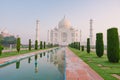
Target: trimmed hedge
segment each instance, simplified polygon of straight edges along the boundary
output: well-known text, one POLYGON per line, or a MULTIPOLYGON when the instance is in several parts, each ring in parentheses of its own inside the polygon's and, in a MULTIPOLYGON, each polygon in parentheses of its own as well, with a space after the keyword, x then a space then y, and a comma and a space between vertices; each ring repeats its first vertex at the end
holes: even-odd
POLYGON ((119 62, 119 43, 118 30, 117 28, 111 28, 107 30, 107 55, 109 62, 114 62, 115 63, 119 62))
POLYGON ((44 50, 46 47, 46 42, 44 40, 44 50))
POLYGON ((96 36, 96 53, 98 57, 99 57, 103 56, 104 50, 103 35, 102 33, 97 33, 96 36))
POLYGON ((80 42, 74 42, 68 45, 71 47, 79 50, 80 50, 80 42))
POLYGON ((42 41, 40 41, 40 49, 44 48, 43 47, 42 41))
POLYGON ((35 40, 35 50, 39 49, 38 48, 38 42, 39 41, 35 40))
POLYGON ((29 39, 29 51, 31 51, 31 39, 29 39))
POLYGON ((78 50, 80 50, 80 42, 78 42, 78 50))
POLYGON ((82 44, 81 49, 82 47, 82 51, 84 51, 84 46, 82 44))
POLYGON ((90 53, 90 38, 87 38, 87 53, 90 53))
POLYGON ((18 53, 19 53, 21 44, 21 42, 20 38, 17 38, 17 43, 16 48, 18 53))
POLYGON ((0 57, 2 54, 3 46, 0 44, 0 57))

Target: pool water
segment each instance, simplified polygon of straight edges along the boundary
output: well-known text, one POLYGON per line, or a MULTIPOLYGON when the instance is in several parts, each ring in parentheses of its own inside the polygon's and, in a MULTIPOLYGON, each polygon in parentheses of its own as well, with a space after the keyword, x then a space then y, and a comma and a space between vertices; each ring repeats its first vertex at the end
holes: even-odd
POLYGON ((24 60, 19 60, 14 63, 12 63, 6 66, 0 68, 0 80, 65 80, 65 50, 63 49, 54 49, 56 50, 46 51, 48 52, 38 53, 37 55, 23 59, 24 60))

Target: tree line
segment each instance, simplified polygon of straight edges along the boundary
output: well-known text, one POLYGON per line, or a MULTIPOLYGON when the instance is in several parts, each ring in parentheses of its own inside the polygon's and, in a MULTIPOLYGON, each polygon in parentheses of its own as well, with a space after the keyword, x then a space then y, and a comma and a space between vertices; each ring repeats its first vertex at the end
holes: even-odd
POLYGON ((16 38, 14 36, 10 36, 4 37, 0 34, 0 44, 6 47, 9 47, 10 44, 14 44, 12 45, 16 44, 16 38))
MULTIPOLYGON (((48 48, 57 47, 58 45, 57 44, 53 45, 52 43, 48 43, 47 46, 45 41, 40 41, 40 43, 39 45, 37 40, 35 40, 34 48, 35 50, 48 48)), ((21 38, 19 36, 16 40, 16 44, 15 42, 17 52, 19 53, 21 48, 21 38)), ((32 43, 31 39, 29 39, 28 50, 31 51, 33 47, 34 46, 30 43, 32 43)), ((1 43, 0 44, 0 56, 2 53, 3 48, 4 49, 1 43)))
MULTIPOLYGON (((120 58, 120 54, 119 43, 119 38, 118 29, 113 27, 114 28, 111 28, 107 29, 107 57, 109 62, 118 63, 120 58)), ((102 57, 104 53, 104 44, 103 37, 103 33, 96 33, 96 43, 95 44, 96 54, 98 57, 102 57)), ((80 42, 74 42, 68 45, 71 47, 79 50, 80 50, 80 48, 80 46, 82 51, 84 51, 84 46, 83 45, 81 46, 80 45, 80 42)), ((90 53, 91 52, 90 39, 91 38, 87 38, 87 44, 86 49, 87 53, 90 53)))

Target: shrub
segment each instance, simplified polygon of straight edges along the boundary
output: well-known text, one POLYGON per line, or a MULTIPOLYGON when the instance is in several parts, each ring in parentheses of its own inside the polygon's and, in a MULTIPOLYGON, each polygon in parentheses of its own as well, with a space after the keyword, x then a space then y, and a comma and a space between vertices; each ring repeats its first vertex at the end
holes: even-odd
POLYGON ((35 50, 39 49, 38 48, 38 42, 39 41, 35 40, 35 50))
POLYGON ((87 53, 90 53, 90 40, 91 39, 87 38, 87 53))
POLYGON ((53 43, 51 43, 51 49, 53 47, 53 43))
POLYGON ((118 33, 118 29, 116 28, 111 28, 107 30, 107 55, 109 62, 116 62, 114 63, 119 62, 119 42, 118 33))
POLYGON ((74 48, 74 43, 69 44, 70 47, 73 48, 74 48))
POLYGON ((74 43, 71 43, 71 47, 74 48, 74 43))
POLYGON ((82 51, 84 51, 84 46, 82 44, 81 48, 82 46, 82 51))
POLYGON ((29 39, 29 51, 31 51, 31 39, 29 39))
POLYGON ((96 36, 96 53, 98 57, 99 57, 103 56, 104 50, 103 35, 102 33, 97 33, 96 36))
POLYGON ((3 48, 3 47, 0 43, 0 56, 1 56, 3 48))
POLYGON ((43 48, 42 41, 40 41, 40 49, 42 49, 43 48))
POLYGON ((78 42, 78 48, 80 51, 80 42, 78 42))
POLYGON ((46 47, 46 42, 44 42, 44 50, 46 47))
POLYGON ((73 48, 76 48, 76 43, 74 41, 73 46, 74 44, 73 48))
POLYGON ((16 48, 18 53, 19 53, 21 44, 20 38, 17 38, 17 43, 16 48))

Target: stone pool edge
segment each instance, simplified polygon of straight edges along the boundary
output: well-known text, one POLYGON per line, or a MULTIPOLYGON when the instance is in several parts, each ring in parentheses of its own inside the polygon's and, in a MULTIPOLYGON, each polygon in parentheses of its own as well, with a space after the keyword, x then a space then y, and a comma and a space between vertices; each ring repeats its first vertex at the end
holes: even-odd
MULTIPOLYGON (((5 57, 3 63, 0 63, 0 68, 15 62, 21 60, 25 59, 26 58, 31 57, 37 54, 45 52, 59 48, 61 47, 54 47, 56 48, 52 48, 44 50, 43 50, 32 52, 26 54, 22 54, 18 56, 17 56, 7 57, 5 60, 5 57), (8 59, 11 58, 12 58, 13 57, 13 59, 8 59)), ((3 58, 0 59, 0 60, 1 61, 3 58)))

